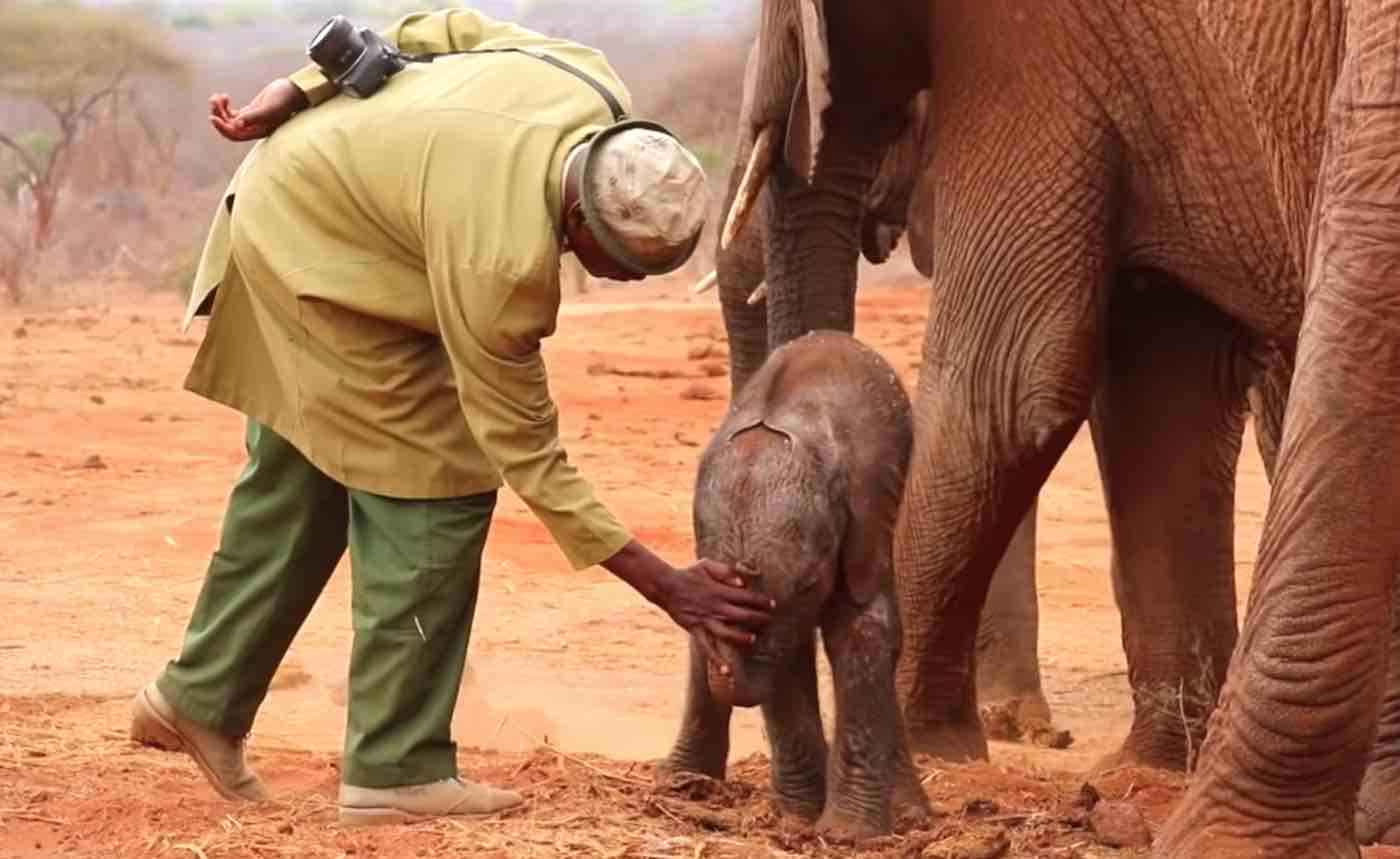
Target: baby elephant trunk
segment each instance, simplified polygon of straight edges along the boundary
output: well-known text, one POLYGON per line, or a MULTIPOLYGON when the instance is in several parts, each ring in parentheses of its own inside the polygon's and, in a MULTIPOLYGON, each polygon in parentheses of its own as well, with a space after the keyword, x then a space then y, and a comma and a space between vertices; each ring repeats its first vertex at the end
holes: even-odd
POLYGON ((707 683, 712 696, 718 702, 725 705, 744 708, 758 706, 767 700, 772 685, 770 673, 728 646, 720 645, 720 654, 729 673, 723 673, 721 664, 711 660, 707 662, 707 683))

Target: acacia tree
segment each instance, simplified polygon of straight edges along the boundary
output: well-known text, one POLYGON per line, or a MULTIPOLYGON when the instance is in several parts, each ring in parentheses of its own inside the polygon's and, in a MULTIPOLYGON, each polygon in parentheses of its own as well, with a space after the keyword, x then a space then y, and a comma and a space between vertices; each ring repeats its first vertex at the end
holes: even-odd
POLYGON ((13 299, 19 300, 24 271, 51 241, 74 145, 91 125, 101 104, 129 91, 135 82, 145 79, 178 77, 186 72, 186 63, 166 44, 159 30, 134 16, 63 4, 0 4, 0 98, 14 105, 36 109, 46 128, 21 128, 0 120, 0 144, 17 168, 18 200, 9 218, 9 229, 0 223, 0 241, 8 246, 0 251, 0 277, 13 299), (50 145, 38 148, 24 142, 36 130, 44 134, 50 145))

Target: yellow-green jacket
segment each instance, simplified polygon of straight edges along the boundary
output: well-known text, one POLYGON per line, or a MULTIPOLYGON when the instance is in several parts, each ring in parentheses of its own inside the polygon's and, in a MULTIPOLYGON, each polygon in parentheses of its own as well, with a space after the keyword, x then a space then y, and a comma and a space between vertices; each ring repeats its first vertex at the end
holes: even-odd
MULTIPOLYGON (((229 406, 274 429, 328 475, 354 489, 399 498, 448 498, 490 491, 505 481, 544 522, 572 564, 580 568, 605 560, 625 545, 629 534, 597 501, 562 449, 539 342, 554 332, 559 302, 561 175, 565 155, 581 139, 613 121, 600 94, 564 70, 521 53, 443 56, 431 64, 412 64, 366 101, 341 95, 312 67, 292 77, 317 107, 300 113, 250 152, 221 199, 194 284, 185 325, 213 298, 207 333, 185 384, 189 390, 229 406)), ((630 94, 599 52, 464 10, 408 16, 383 35, 408 52, 434 52, 523 46, 552 54, 595 77, 631 112, 630 94)))

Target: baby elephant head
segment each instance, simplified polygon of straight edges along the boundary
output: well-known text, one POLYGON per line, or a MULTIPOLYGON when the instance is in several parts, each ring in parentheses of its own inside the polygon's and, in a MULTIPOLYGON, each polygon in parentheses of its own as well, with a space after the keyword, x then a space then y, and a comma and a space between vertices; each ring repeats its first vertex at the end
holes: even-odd
POLYGON ((836 587, 844 512, 830 503, 830 483, 815 456, 806 455, 782 434, 758 427, 735 436, 728 444, 714 448, 702 466, 696 506, 696 527, 701 555, 745 564, 759 573, 745 585, 771 598, 776 605, 770 622, 747 651, 721 642, 714 645, 721 662, 708 664, 707 679, 712 696, 721 703, 748 708, 767 701, 776 680, 792 669, 805 646, 809 644, 836 587))

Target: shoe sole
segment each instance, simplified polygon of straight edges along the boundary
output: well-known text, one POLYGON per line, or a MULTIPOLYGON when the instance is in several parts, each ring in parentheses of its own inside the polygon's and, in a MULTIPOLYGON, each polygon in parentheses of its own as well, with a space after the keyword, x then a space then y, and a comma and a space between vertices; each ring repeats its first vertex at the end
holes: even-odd
POLYGON ((188 741, 175 725, 161 715, 149 698, 147 690, 142 689, 135 703, 130 735, 132 740, 142 745, 172 752, 184 752, 192 758, 208 782, 222 798, 235 801, 257 801, 256 798, 244 796, 223 784, 193 742, 188 741))
POLYGON ((339 821, 341 825, 354 827, 420 823, 434 820, 462 818, 467 819, 492 817, 507 809, 494 812, 437 814, 417 814, 397 809, 385 807, 363 808, 351 808, 342 806, 339 811, 339 821))

